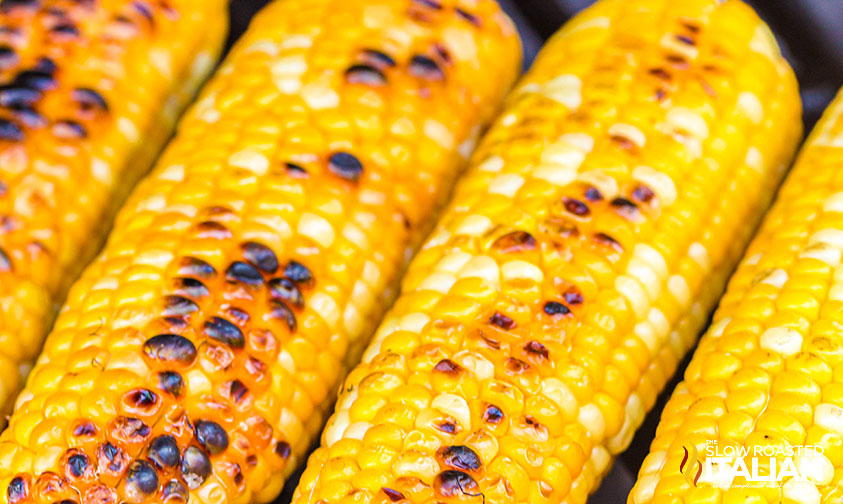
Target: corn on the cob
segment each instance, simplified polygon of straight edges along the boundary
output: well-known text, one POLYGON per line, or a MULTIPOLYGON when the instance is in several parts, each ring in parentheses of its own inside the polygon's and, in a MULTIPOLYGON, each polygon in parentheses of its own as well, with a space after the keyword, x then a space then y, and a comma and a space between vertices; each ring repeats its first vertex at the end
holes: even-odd
POLYGON ((843 400, 841 393, 840 311, 843 306, 841 255, 843 244, 843 91, 810 136, 761 229, 733 277, 708 332, 704 335, 684 377, 666 406, 653 444, 628 502, 633 503, 788 503, 811 504, 840 502, 843 497, 843 400), (771 469, 770 456, 775 457, 774 481, 748 481, 747 476, 727 477, 737 461, 730 460, 730 470, 701 471, 709 457, 729 455, 736 449, 749 450, 741 457, 750 471, 755 457, 759 476, 769 477, 771 469), (789 476, 778 479, 789 458, 804 479, 789 476))
POLYGON ((780 56, 771 34, 748 7, 737 1, 603 0, 576 18, 549 42, 478 149, 444 217, 410 267, 398 300, 379 328, 361 363, 348 375, 334 413, 293 497, 295 504, 371 502, 583 503, 616 453, 623 449, 704 321, 787 164, 800 135, 799 104, 794 76, 780 56))
POLYGON ((1 503, 72 501, 78 504, 181 501, 233 504, 272 500, 321 427, 344 372, 360 355, 392 297, 409 252, 435 223, 429 216, 443 201, 482 125, 491 118, 518 72, 520 55, 517 32, 493 0, 314 0, 274 2, 257 18, 180 125, 177 136, 119 214, 104 251, 73 286, 0 443, 1 503))
POLYGON ((55 0, 3 0, 0 4, 0 256, 0 415, 5 415, 43 341, 54 314, 69 285, 101 245, 112 216, 134 182, 146 170, 169 135, 177 115, 213 65, 227 31, 224 0, 99 0, 79 1, 55 0))

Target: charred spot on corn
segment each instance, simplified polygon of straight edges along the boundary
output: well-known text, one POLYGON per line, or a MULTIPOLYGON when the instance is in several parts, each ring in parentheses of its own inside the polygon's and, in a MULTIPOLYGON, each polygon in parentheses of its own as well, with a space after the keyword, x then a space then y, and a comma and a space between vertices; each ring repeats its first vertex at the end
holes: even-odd
POLYGON ((108 112, 109 108, 108 104, 104 97, 97 91, 91 88, 81 87, 73 90, 71 95, 73 100, 75 100, 83 111, 99 111, 108 112))
POLYGON ((398 502, 406 498, 403 493, 400 492, 387 487, 381 487, 380 491, 384 493, 388 499, 392 502, 398 502))
POLYGON ((27 480, 22 476, 17 476, 11 480, 7 488, 7 492, 6 493, 9 504, 16 504, 28 497, 29 493, 29 486, 27 480))
POLYGON ((623 248, 619 242, 612 237, 607 234, 602 232, 598 232, 593 235, 595 242, 601 245, 609 247, 619 252, 623 252, 623 248))
POLYGON ((446 470, 441 472, 436 476, 433 486, 437 494, 443 497, 448 498, 463 496, 479 496, 479 486, 475 479, 465 472, 454 470, 446 470))
POLYGON ((504 416, 502 410, 498 407, 494 405, 491 404, 487 405, 483 414, 483 422, 491 424, 496 425, 500 423, 504 416))
POLYGON ((290 444, 284 441, 278 441, 275 445, 274 450, 273 450, 276 455, 284 459, 288 459, 291 454, 291 448, 290 444))
POLYGON ((272 298, 288 303, 294 307, 301 308, 304 306, 304 302, 302 294, 298 287, 293 281, 288 278, 274 278, 269 283, 270 294, 272 298))
POLYGON ((582 293, 578 289, 574 288, 570 288, 562 295, 566 303, 571 306, 581 305, 584 301, 582 293))
POLYGON ((133 444, 138 443, 145 442, 151 434, 151 428, 145 422, 138 418, 123 416, 117 416, 109 425, 109 430, 113 439, 133 444))
POLYGON ((561 303, 554 301, 550 301, 545 303, 543 309, 546 314, 551 315, 567 315, 571 313, 570 309, 565 305, 561 303))
POLYGON ((95 436, 99 431, 97 427, 91 422, 87 420, 80 420, 74 427, 72 433, 74 437, 80 437, 84 438, 91 437, 95 436))
POLYGON ((8 119, 0 118, 0 140, 14 141, 16 142, 24 140, 24 133, 20 126, 16 123, 8 119))
POLYGON ((193 301, 185 297, 174 295, 169 295, 164 298, 164 303, 165 307, 162 313, 165 317, 177 316, 186 316, 199 310, 198 305, 193 301))
POLYGON ((233 348, 240 349, 245 346, 245 337, 242 331, 235 325, 226 319, 216 316, 214 316, 204 322, 203 333, 212 339, 227 345, 233 348))
POLYGON ((3 69, 15 66, 20 61, 19 56, 16 52, 11 46, 7 45, 0 45, 0 69, 3 69))
POLYGON ((124 395, 123 400, 124 407, 131 411, 141 413, 148 413, 154 410, 159 406, 160 402, 159 396, 150 390, 142 388, 138 388, 128 392, 124 395))
POLYGON ((194 490, 199 488, 207 479, 210 475, 212 470, 209 457, 199 448, 195 446, 189 446, 184 452, 182 459, 181 474, 189 489, 194 490))
POLYGON ((174 437, 170 435, 163 435, 155 438, 151 441, 147 450, 147 458, 159 468, 174 468, 179 466, 181 462, 181 457, 178 445, 174 437))
POLYGON ((228 435, 224 428, 214 421, 206 420, 197 420, 195 423, 195 434, 197 442, 211 455, 217 455, 223 452, 228 448, 229 442, 228 435))
POLYGON ((462 445, 456 445, 452 446, 442 446, 437 452, 437 456, 446 467, 464 471, 478 471, 482 465, 482 461, 478 455, 469 447, 462 445))
POLYGON ((99 474, 120 475, 128 464, 129 456, 121 449, 117 447, 110 442, 106 442, 97 448, 97 468, 99 474))
POLYGON ((414 55, 411 60, 409 66, 409 71, 410 75, 423 80, 432 81, 441 81, 445 79, 445 74, 443 70, 437 62, 431 58, 423 55, 414 55))
POLYGON ((534 237, 526 231, 518 230, 506 234, 498 238, 493 244, 493 248, 499 252, 509 254, 535 250, 537 243, 534 237))
POLYGON ((217 273, 214 267, 203 260, 188 256, 181 259, 179 268, 177 272, 179 275, 194 276, 204 279, 208 279, 214 277, 217 273))
POLYGON ((383 51, 375 49, 364 49, 361 53, 361 60, 370 65, 382 71, 387 68, 395 67, 396 63, 394 59, 383 51))
POLYGON ((498 327, 508 330, 513 329, 516 325, 515 321, 511 318, 499 312, 495 312, 489 319, 489 323, 498 327))
POLYGON ((442 359, 434 366, 433 371, 442 373, 449 376, 458 376, 463 372, 463 368, 449 359, 442 359))
POLYGON ((8 272, 12 270, 12 265, 11 261, 8 256, 2 248, 0 248, 0 273, 4 272, 8 272))
POLYGON ((526 353, 536 358, 540 362, 549 360, 549 351, 544 345, 537 341, 531 340, 523 346, 526 353))
POLYGON ((586 189, 584 194, 585 198, 590 202, 598 202, 602 200, 603 196, 601 192, 596 188, 591 186, 586 189))
POLYGON ((20 110, 18 109, 29 108, 42 98, 42 93, 38 90, 13 84, 0 86, 0 106, 20 110))
POLYGON ((195 361, 197 356, 197 350, 194 344, 188 339, 182 336, 175 334, 162 334, 153 337, 146 341, 143 348, 144 353, 150 360, 166 363, 172 363, 179 364, 185 367, 192 365, 195 361))
POLYGON ((229 239, 233 236, 231 232, 227 227, 220 223, 215 221, 203 221, 196 226, 198 233, 198 237, 221 240, 229 239))
POLYGON ((285 268, 284 276, 289 279, 298 284, 310 284, 313 280, 313 276, 310 270, 302 264, 293 260, 288 263, 285 268))
POLYGON ((161 497, 163 502, 167 503, 171 502, 176 503, 187 503, 189 499, 189 490, 181 481, 173 479, 167 482, 163 487, 161 493, 161 497))
POLYGON ((307 178, 309 175, 304 167, 298 164, 290 162, 286 162, 284 166, 285 166, 287 174, 295 178, 307 178))
POLYGON ((481 27, 482 23, 479 17, 465 10, 460 7, 456 7, 455 10, 456 14, 461 18, 467 21, 476 27, 481 27))
POLYGON ((647 186, 643 184, 637 184, 632 193, 632 198, 641 203, 650 203, 653 199, 655 197, 655 193, 647 186))
POLYGON ((567 212, 576 216, 583 217, 589 215, 590 211, 589 207, 583 202, 574 198, 566 197, 563 200, 563 204, 567 212))
POLYGON ((188 277, 184 277, 180 278, 176 278, 174 282, 175 291, 173 292, 177 295, 195 299, 206 297, 210 295, 209 289, 199 280, 188 277))
POLYGON ((379 68, 364 63, 362 64, 355 64, 349 67, 345 72, 345 78, 348 83, 353 84, 360 84, 372 86, 381 86, 386 84, 387 80, 385 75, 379 68))
POLYGON ((255 242, 246 242, 241 247, 245 259, 252 265, 264 272, 270 274, 275 273, 279 267, 279 263, 276 255, 270 248, 262 244, 255 242))
POLYGON ((287 325, 290 331, 294 331, 297 325, 297 321, 294 313, 285 303, 278 299, 271 299, 269 303, 270 309, 269 318, 271 319, 284 321, 287 325))
POLYGON ((125 479, 125 491, 129 502, 134 503, 139 503, 144 501, 158 491, 159 485, 159 479, 157 471, 149 462, 142 460, 134 460, 129 467, 125 479))
POLYGON ((640 212, 638 206, 627 198, 617 197, 611 201, 611 205, 619 215, 630 220, 638 218, 640 216, 640 212))
POLYGON ((264 281, 263 277, 259 270, 250 264, 244 262, 236 261, 230 265, 226 271, 226 279, 230 282, 254 287, 263 285, 264 281))
POLYGON ((358 158, 351 154, 346 152, 335 152, 330 156, 328 166, 330 171, 334 174, 344 179, 354 182, 358 181, 363 171, 363 165, 358 158))
POLYGON ((175 398, 181 398, 184 392, 185 384, 183 377, 179 373, 172 371, 163 371, 158 374, 158 388, 175 398))
POLYGON ((236 404, 243 402, 249 392, 248 387, 241 381, 237 379, 231 381, 228 387, 228 398, 236 404))
POLYGON ((437 10, 441 10, 443 5, 437 0, 412 0, 415 4, 432 9, 437 10))

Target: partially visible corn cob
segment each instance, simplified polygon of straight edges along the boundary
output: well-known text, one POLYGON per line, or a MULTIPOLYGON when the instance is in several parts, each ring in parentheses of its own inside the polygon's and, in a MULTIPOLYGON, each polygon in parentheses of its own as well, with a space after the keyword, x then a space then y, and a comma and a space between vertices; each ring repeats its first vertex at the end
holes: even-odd
POLYGON ((179 127, 179 133, 118 216, 106 247, 73 287, 0 442, 0 501, 4 504, 71 502, 82 504, 133 502, 249 503, 272 500, 319 431, 344 372, 356 361, 393 296, 409 254, 435 222, 429 217, 444 200, 481 127, 492 117, 518 72, 520 49, 515 29, 493 0, 311 0, 274 2, 259 15, 179 127))
POLYGON ((100 247, 114 212, 138 177, 147 170, 172 130, 176 117, 215 62, 227 29, 224 0, 84 0, 3 0, 0 4, 0 414, 4 417, 42 344, 57 307, 69 285, 100 247))
POLYGON ((809 137, 792 172, 732 280, 709 329, 701 341, 682 381, 666 406, 654 441, 629 500, 632 504, 657 503, 840 503, 843 497, 843 355, 841 351, 841 312, 843 305, 843 268, 840 261, 843 242, 843 97, 842 91, 809 137), (745 476, 728 479, 729 472, 700 471, 710 456, 730 455, 734 449, 744 449, 746 467, 751 470, 755 457, 759 475, 769 477, 771 455, 776 459, 776 478, 790 460, 805 479, 789 477, 773 482, 748 482, 745 476))
POLYGON ((734 0, 603 0, 577 17, 548 43, 473 157, 472 168, 459 185, 448 211, 409 269, 401 294, 357 367, 346 380, 333 415, 294 495, 294 504, 371 502, 584 503, 617 452, 623 450, 686 349, 691 345, 785 169, 801 133, 797 84, 767 28, 746 5, 734 0))

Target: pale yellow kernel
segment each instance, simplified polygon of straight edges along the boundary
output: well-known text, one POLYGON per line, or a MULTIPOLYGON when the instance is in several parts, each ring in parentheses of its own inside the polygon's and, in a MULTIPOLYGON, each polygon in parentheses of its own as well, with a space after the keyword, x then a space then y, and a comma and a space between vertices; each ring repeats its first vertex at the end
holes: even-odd
POLYGON ((580 105, 582 100, 581 91, 582 84, 580 79, 576 75, 566 74, 557 77, 549 81, 542 86, 542 94, 562 104, 572 111, 576 110, 580 105))
POLYGON ((640 477, 639 478, 634 487, 631 494, 632 504, 645 504, 650 503, 655 492, 656 487, 660 479, 658 474, 647 474, 640 477))
POLYGON ((113 183, 113 174, 109 163, 99 158, 91 158, 91 173, 96 180, 104 184, 108 184, 109 185, 113 183))
POLYGON ((228 160, 229 165, 246 169, 258 175, 264 175, 267 173, 270 163, 265 155, 257 151, 250 149, 243 149, 231 155, 228 160))
POLYGON ((192 394, 203 394, 210 393, 212 389, 212 384, 204 372, 199 369, 194 369, 187 372, 185 376, 185 379, 187 386, 192 394))
POLYGON ((718 338, 722 335, 725 329, 732 319, 731 317, 725 317, 719 320, 718 320, 711 325, 708 331, 708 335, 711 337, 718 338))
POLYGON ((843 252, 842 250, 825 243, 816 243, 805 248, 799 253, 799 257, 804 258, 811 258, 819 260, 833 267, 835 267, 839 265, 841 261, 841 255, 843 252))
POLYGON ((754 146, 750 146, 747 151, 745 158, 745 162, 747 166, 757 171, 762 172, 764 169, 764 162, 763 157, 760 151, 754 146))
POLYGON ((828 298, 832 301, 843 301, 843 284, 837 284, 833 285, 829 291, 828 298))
POLYGON ((646 262, 634 256, 628 261, 626 271, 627 275, 636 279, 644 288, 648 295, 649 299, 657 299, 660 292, 662 283, 660 278, 646 262))
POLYGON ((661 279, 666 279, 669 273, 667 265, 661 253, 651 246, 643 243, 637 243, 633 249, 633 255, 647 263, 659 277, 661 279))
POLYGON ((533 178, 545 181, 556 186, 565 186, 573 182, 577 179, 577 169, 568 166, 553 164, 545 164, 536 168, 532 173, 533 178))
POLYGON ((782 497, 789 499, 794 502, 800 504, 820 504, 821 500, 821 496, 817 487, 813 482, 792 478, 785 483, 782 487, 782 497))
POLYGON ((627 275, 619 275, 615 280, 614 285, 615 289, 628 301, 638 319, 642 319, 646 317, 651 301, 647 293, 641 283, 637 281, 633 278, 627 275))
POLYGON ((340 317, 340 310, 335 300, 330 296, 322 292, 317 292, 312 295, 308 303, 313 310, 322 317, 329 326, 334 327, 338 324, 340 317))
POLYGON ((314 110, 319 110, 337 108, 340 103, 340 99, 339 95, 331 86, 330 82, 317 81, 306 85, 302 87, 299 93, 301 97, 310 108, 314 110))
POLYGON ((371 424, 367 422, 357 422, 349 424, 342 436, 345 439, 351 439, 362 440, 368 430, 371 426, 371 424))
POLYGON ((599 190, 605 199, 611 199, 617 196, 619 191, 617 179, 598 169, 590 170, 579 174, 578 178, 581 182, 592 185, 599 190))
POLYGON ((611 452, 616 454, 621 452, 629 446, 638 426, 643 422, 647 410, 637 394, 633 393, 629 397, 626 403, 625 408, 624 422, 619 432, 607 442, 607 447, 611 452))
POLYGON ((500 155, 494 155, 487 158, 475 168, 480 171, 493 172, 500 172, 503 168, 505 164, 504 160, 500 155))
POLYGON ((590 460, 589 462, 592 463, 595 470, 598 474, 602 474, 608 467, 612 460, 612 456, 603 446, 597 445, 592 450, 590 460))
POLYGON ((816 406, 814 413, 814 424, 836 433, 843 435, 843 408, 829 403, 823 403, 816 406))
POLYGON ((835 469, 833 465, 825 455, 815 450, 811 449, 793 458, 795 465, 800 474, 807 476, 808 479, 819 486, 829 485, 833 478, 835 469))
POLYGON ((481 382, 489 380, 493 378, 495 369, 493 363, 480 353, 465 350, 455 354, 453 360, 458 364, 473 374, 481 382))
POLYGON ((700 242, 694 242, 689 246, 688 255, 693 261, 697 263, 704 272, 708 272, 711 267, 710 257, 706 248, 700 242))
POLYGON ((831 195, 826 198, 823 203, 823 210, 826 212, 843 212, 843 192, 839 192, 831 195))
POLYGON ((669 206, 673 204, 677 197, 677 192, 676 187, 673 181, 668 175, 649 166, 643 165, 637 165, 632 172, 632 177, 636 180, 642 183, 654 191, 663 206, 669 206))
POLYGON ((644 147, 646 143, 646 138, 643 132, 638 128, 629 124, 621 123, 615 123, 608 128, 608 135, 615 137, 621 137, 629 140, 639 147, 644 147))
POLYGON ((458 224, 454 230, 454 234, 461 235, 479 236, 486 232, 493 224, 490 218, 479 214, 473 214, 466 217, 458 224))
POLYGON ((542 270, 530 262, 519 260, 514 260, 506 263, 500 268, 505 281, 510 282, 521 280, 529 280, 539 284, 543 280, 544 275, 542 270))
POLYGON ((504 174, 496 177, 489 182, 488 191, 491 194, 499 194, 510 198, 514 197, 518 190, 524 184, 524 179, 520 175, 514 174, 504 174))
POLYGON ((668 280, 668 290, 682 307, 686 308, 690 305, 691 299, 691 294, 685 279, 680 275, 672 275, 668 280))
POLYGON ((668 124, 677 130, 681 134, 689 135, 697 140, 702 141, 709 137, 709 128, 707 123, 700 114, 695 111, 685 107, 675 107, 667 111, 666 120, 668 124))
POLYGON ((435 266, 436 271, 451 273, 459 273, 472 258, 473 256, 467 252, 459 251, 453 251, 444 256, 435 266))
POLYGON ((571 144, 565 140, 561 140, 544 147, 541 153, 541 160, 545 163, 553 165, 559 165, 575 169, 579 167, 585 159, 585 152, 580 148, 571 144))
POLYGON ((471 419, 470 410, 466 400, 461 397, 454 394, 444 393, 434 398, 431 404, 432 408, 452 417, 457 420, 464 429, 471 429, 471 419))
POLYGON ((758 252, 760 253, 757 253, 747 257, 743 262, 744 264, 749 265, 754 265, 758 264, 758 263, 763 256, 763 253, 758 252))
POLYGON ((593 151, 594 142, 594 138, 586 133, 573 132, 569 133, 566 133, 560 136, 560 140, 569 144, 587 153, 593 151))
POLYGON ((777 268, 767 273, 760 282, 761 283, 770 285, 778 289, 781 289, 789 279, 787 272, 783 269, 777 268))
POLYGON ((447 293, 456 282, 458 277, 450 273, 436 272, 427 276, 418 286, 417 290, 426 291, 424 290, 439 292, 443 294, 447 293))
POLYGON ((743 91, 738 95, 737 104, 738 110, 755 124, 759 124, 763 118, 764 112, 762 104, 756 95, 749 91, 743 91))
POLYGON ((299 234, 310 238, 322 246, 326 248, 331 246, 335 239, 335 233, 333 227, 329 221, 320 216, 310 212, 303 212, 300 217, 297 228, 299 234))
POLYGON ((599 442, 603 439, 605 431, 605 420, 601 411, 597 405, 591 403, 581 406, 578 413, 578 421, 590 434, 594 442, 599 442))
POLYGON ((430 320, 429 316, 423 313, 416 312, 405 315, 399 320, 398 326, 400 330, 405 331, 419 333, 423 330, 430 320))
POLYGON ((426 455, 414 450, 409 450, 401 453, 393 466, 393 471, 396 477, 418 478, 427 485, 431 485, 435 477, 439 472, 439 465, 436 459, 432 456, 426 455))
POLYGON ((324 444, 329 447, 341 439, 349 424, 349 416, 347 411, 342 410, 336 412, 331 418, 323 433, 324 444))
POLYGON ((828 228, 819 230, 812 234, 809 240, 809 244, 824 243, 839 248, 843 249, 843 230, 834 228, 828 228))
POLYGON ((768 329, 761 335, 759 345, 763 348, 769 351, 778 353, 787 357, 797 354, 801 349, 803 338, 800 333, 790 328, 784 327, 774 327, 768 329))
POLYGON ((304 54, 296 54, 294 55, 274 59, 270 66, 270 71, 274 77, 287 76, 297 76, 305 73, 308 67, 304 54))
POLYGON ((423 130, 426 137, 431 139, 444 149, 451 150, 454 148, 456 141, 453 133, 444 125, 440 122, 432 119, 427 119, 424 124, 424 128, 423 130))
POLYGON ((576 398, 565 383, 556 378, 545 378, 541 384, 541 393, 546 397, 556 403, 559 407, 569 418, 573 418, 578 412, 578 406, 576 398))
POLYGON ((498 285, 500 281, 500 269, 496 261, 492 258, 488 256, 476 256, 466 263, 458 275, 458 278, 479 278, 489 285, 498 285))
POLYGON ((137 143, 139 139, 139 133, 137 127, 134 122, 130 119, 126 117, 120 117, 117 121, 117 127, 121 134, 125 137, 128 142, 133 143, 137 143))

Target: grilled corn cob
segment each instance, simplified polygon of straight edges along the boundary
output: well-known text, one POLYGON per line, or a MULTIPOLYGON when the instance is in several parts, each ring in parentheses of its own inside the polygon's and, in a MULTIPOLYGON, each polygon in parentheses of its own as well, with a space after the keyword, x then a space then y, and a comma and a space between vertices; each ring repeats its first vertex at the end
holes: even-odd
POLYGON ((737 1, 603 0, 577 17, 550 41, 506 105, 503 114, 484 138, 440 223, 411 265, 398 298, 359 364, 348 376, 319 448, 311 457, 292 501, 296 504, 370 502, 583 503, 615 455, 623 449, 700 328, 784 170, 800 136, 797 85, 766 27, 747 6, 737 1))
POLYGON ((138 177, 146 170, 171 131, 177 115, 212 66, 226 33, 225 4, 224 0, 92 0, 88 1, 46 0, 3 0, 0 4, 0 224, 0 417, 5 415, 43 341, 56 310, 69 285, 99 248, 114 212, 138 177))
POLYGON ((428 218, 445 197, 483 123, 490 119, 519 70, 520 48, 515 29, 493 0, 430 1, 393 0, 274 2, 259 15, 185 118, 152 174, 142 181, 118 216, 105 249, 73 286, 0 442, 0 486, 3 504, 56 501, 91 504, 179 501, 234 504, 272 500, 319 430, 344 372, 359 357, 395 290, 409 254, 435 222, 428 218))
POLYGON ((843 298, 841 254, 843 247, 843 174, 843 95, 842 91, 812 134, 727 289, 708 332, 704 335, 682 381, 666 406, 653 444, 628 502, 635 504, 652 503, 838 503, 843 497, 843 397, 841 393, 840 314, 843 298), (768 478, 773 467, 774 481, 751 482, 744 476, 728 477, 738 459, 729 460, 730 469, 701 471, 709 457, 730 455, 744 448, 744 461, 751 470, 755 457, 759 475, 768 478), (789 459, 803 478, 781 475, 789 459))

